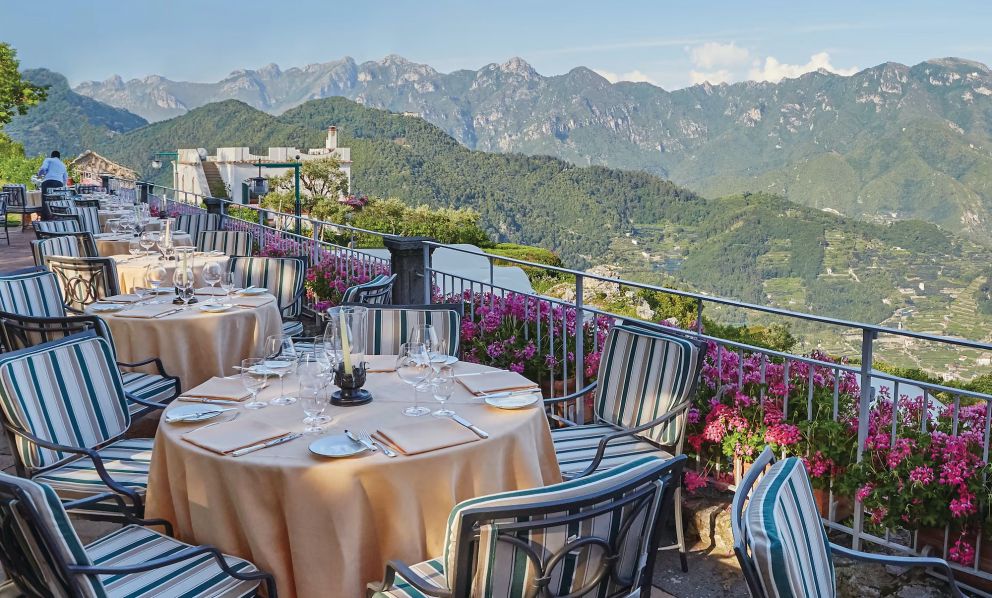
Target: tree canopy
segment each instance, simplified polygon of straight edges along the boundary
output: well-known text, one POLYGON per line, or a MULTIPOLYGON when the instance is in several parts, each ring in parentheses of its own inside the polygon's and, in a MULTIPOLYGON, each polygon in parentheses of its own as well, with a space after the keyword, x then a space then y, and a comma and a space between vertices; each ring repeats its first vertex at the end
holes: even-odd
POLYGON ((46 98, 46 91, 44 87, 32 84, 23 77, 19 69, 19 62, 16 58, 16 52, 8 43, 0 42, 0 127, 10 123, 15 115, 24 115, 30 107, 39 103, 46 98))

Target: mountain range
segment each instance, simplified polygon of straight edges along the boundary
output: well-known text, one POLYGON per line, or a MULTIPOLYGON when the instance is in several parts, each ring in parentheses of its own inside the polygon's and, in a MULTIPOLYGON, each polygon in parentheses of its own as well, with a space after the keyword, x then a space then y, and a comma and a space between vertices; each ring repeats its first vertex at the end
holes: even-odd
POLYGON ((276 115, 312 99, 339 95, 369 106, 423 117, 470 149, 555 156, 579 165, 598 165, 651 172, 710 196, 746 192, 771 192, 808 206, 869 220, 923 219, 986 242, 992 232, 992 71, 981 63, 953 58, 936 59, 911 66, 887 62, 847 77, 820 71, 775 83, 702 84, 670 92, 647 83, 611 82, 584 66, 558 76, 542 76, 521 58, 472 70, 443 73, 394 55, 382 60, 358 63, 351 58, 283 70, 272 64, 256 70, 238 70, 216 83, 175 82, 158 75, 125 81, 118 77, 78 85, 74 91, 155 121, 178 115, 207 103, 233 98, 276 115))

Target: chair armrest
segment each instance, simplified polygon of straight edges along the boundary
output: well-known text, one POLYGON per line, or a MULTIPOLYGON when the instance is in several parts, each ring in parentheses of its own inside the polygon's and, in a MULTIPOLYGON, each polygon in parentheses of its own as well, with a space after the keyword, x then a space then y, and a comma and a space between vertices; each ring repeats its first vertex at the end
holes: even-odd
POLYGON ((884 565, 891 565, 932 567, 939 570, 946 577, 954 597, 964 598, 958 587, 953 577, 953 571, 945 559, 933 557, 909 556, 894 556, 868 553, 854 550, 833 543, 829 543, 831 552, 836 555, 862 562, 869 562, 884 565))
POLYGON ((629 429, 622 429, 607 435, 601 438, 594 457, 589 466, 581 473, 575 477, 579 478, 584 477, 596 471, 605 454, 605 450, 610 442, 617 439, 636 435, 641 432, 667 423, 689 408, 691 400, 684 400, 683 402, 673 407, 663 415, 653 420, 629 429))
POLYGON ((157 403, 138 398, 138 397, 130 393, 125 393, 126 398, 130 401, 149 407, 156 409, 163 409, 167 407, 167 404, 157 403))
POLYGON ((563 397, 547 398, 543 399, 543 401, 546 406, 566 401, 578 399, 596 388, 598 384, 598 381, 594 381, 585 387, 577 391, 563 397))
POLYGON ((107 492, 80 499, 62 502, 63 507, 68 510, 75 509, 97 504, 104 501, 109 500, 116 502, 127 523, 132 523, 145 527, 160 526, 164 528, 166 535, 173 536, 174 532, 172 524, 168 520, 157 518, 140 518, 136 517, 130 513, 128 507, 119 494, 111 492, 107 492))
POLYGON ((156 357, 146 359, 135 362, 129 362, 117 361, 116 364, 120 367, 139 367, 150 364, 154 364, 156 366, 157 374, 164 377, 179 380, 176 377, 168 375, 160 358, 156 357))
POLYGON ((395 576, 398 573, 412 586, 422 593, 431 596, 442 598, 451 598, 452 592, 448 589, 438 588, 432 585, 400 560, 391 560, 387 562, 384 578, 376 591, 388 591, 394 587, 395 576))

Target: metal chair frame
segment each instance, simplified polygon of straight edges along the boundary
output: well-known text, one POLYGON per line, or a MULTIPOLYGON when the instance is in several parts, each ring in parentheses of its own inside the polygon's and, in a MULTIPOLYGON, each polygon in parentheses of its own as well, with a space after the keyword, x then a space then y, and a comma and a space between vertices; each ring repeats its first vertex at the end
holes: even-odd
POLYGON ((10 202, 12 193, 8 192, 0 192, 0 227, 5 237, 8 246, 10 246, 10 241, 8 228, 8 203, 10 202))
POLYGON ((82 251, 85 257, 100 257, 97 248, 94 237, 92 233, 83 231, 71 232, 51 232, 41 231, 36 229, 35 232, 37 240, 43 240, 51 238, 67 236, 76 237, 82 251))
POLYGON ((83 309, 101 298, 120 294, 119 285, 114 259, 105 257, 94 257, 78 258, 54 256, 48 256, 45 260, 47 268, 57 276, 63 289, 63 298, 67 309, 76 313, 82 313, 83 309), (79 274, 85 272, 91 276, 85 277, 79 274))

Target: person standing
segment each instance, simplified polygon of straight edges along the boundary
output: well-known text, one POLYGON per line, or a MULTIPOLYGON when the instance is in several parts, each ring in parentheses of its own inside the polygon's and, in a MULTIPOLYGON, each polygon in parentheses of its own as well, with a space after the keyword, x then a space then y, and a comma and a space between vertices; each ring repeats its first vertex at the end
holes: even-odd
POLYGON ((56 150, 51 152, 50 157, 44 160, 37 174, 42 180, 40 187, 42 196, 42 217, 46 219, 52 218, 47 206, 47 200, 46 196, 49 189, 65 187, 68 181, 68 174, 67 169, 60 158, 60 152, 56 150))

